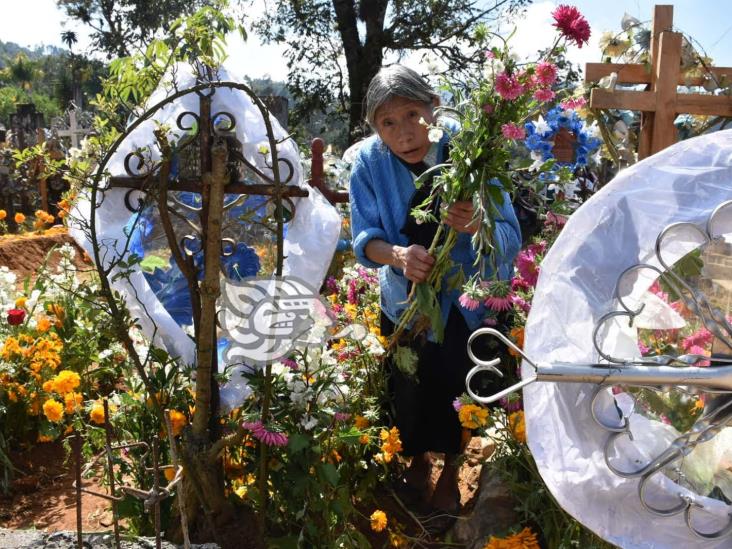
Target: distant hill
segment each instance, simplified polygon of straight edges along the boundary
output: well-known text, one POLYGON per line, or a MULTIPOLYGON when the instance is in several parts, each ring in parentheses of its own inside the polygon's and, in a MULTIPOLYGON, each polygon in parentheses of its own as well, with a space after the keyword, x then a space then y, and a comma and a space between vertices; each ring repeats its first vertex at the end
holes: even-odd
POLYGON ((32 49, 21 46, 13 42, 4 42, 0 40, 0 69, 4 68, 11 61, 20 53, 26 56, 28 59, 36 61, 41 59, 46 56, 61 56, 68 51, 55 46, 38 46, 32 49))

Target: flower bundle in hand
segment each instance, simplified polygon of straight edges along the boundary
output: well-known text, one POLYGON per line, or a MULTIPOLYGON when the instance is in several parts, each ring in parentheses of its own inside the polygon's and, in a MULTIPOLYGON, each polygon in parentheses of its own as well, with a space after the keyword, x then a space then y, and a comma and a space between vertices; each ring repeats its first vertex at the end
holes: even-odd
MULTIPOLYGON (((574 7, 560 6, 552 13, 559 36, 546 58, 535 64, 519 64, 512 56, 505 40, 500 47, 492 47, 486 51, 483 72, 472 82, 465 83, 460 88, 448 86, 455 99, 455 107, 439 108, 459 118, 461 128, 450 140, 449 162, 427 171, 417 182, 417 186, 432 173, 437 171, 429 197, 410 213, 418 223, 429 221, 439 222, 439 226, 428 252, 436 259, 427 281, 414 286, 408 307, 400 318, 393 341, 411 325, 418 312, 424 321, 415 323, 412 334, 430 326, 435 340, 442 341, 443 326, 438 295, 448 275, 447 290, 463 286, 465 302, 473 305, 493 298, 490 289, 500 286, 487 280, 496 276, 494 256, 497 246, 495 239, 496 222, 500 219, 498 209, 513 190, 511 175, 514 143, 526 138, 524 124, 530 116, 555 97, 553 89, 557 82, 557 69, 552 60, 563 41, 571 41, 580 46, 588 41, 590 31, 588 23, 574 7), (436 219, 433 206, 438 200, 444 209, 463 201, 472 201, 474 214, 470 227, 478 226, 471 239, 476 255, 477 275, 466 282, 463 277, 455 276, 456 266, 450 256, 457 239, 457 231, 444 223, 445 219, 436 219)), ((490 34, 482 29, 483 38, 490 34)))

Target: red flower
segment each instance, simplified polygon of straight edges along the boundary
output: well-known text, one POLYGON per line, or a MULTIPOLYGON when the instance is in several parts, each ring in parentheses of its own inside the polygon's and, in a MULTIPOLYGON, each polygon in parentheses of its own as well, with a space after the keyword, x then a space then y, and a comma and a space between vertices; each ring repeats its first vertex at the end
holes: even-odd
POLYGON ((576 43, 579 48, 588 42, 591 32, 589 24, 576 7, 565 5, 560 5, 551 13, 555 21, 554 26, 560 31, 565 38, 576 43))
POLYGON ((505 100, 511 101, 519 97, 524 91, 522 84, 513 76, 511 76, 504 72, 497 76, 495 84, 495 91, 505 100))
POLYGON ((13 325, 20 325, 24 321, 26 312, 22 309, 9 309, 7 316, 7 320, 8 324, 13 325))

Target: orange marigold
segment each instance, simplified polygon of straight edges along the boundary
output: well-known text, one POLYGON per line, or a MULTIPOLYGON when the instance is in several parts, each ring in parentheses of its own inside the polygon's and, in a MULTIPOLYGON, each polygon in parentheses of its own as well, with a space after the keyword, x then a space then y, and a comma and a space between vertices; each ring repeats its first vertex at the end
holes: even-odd
POLYGON ((177 436, 182 432, 183 428, 187 425, 188 421, 187 417, 183 413, 176 410, 170 410, 170 419, 174 437, 177 436))
POLYGON ((382 510, 377 509, 371 514, 370 519, 371 529, 376 532, 381 532, 386 528, 388 521, 386 514, 382 510))
POLYGON ((517 441, 524 444, 526 440, 525 419, 524 412, 520 410, 509 415, 508 421, 510 430, 512 434, 517 441))
POLYGON ((356 415, 354 419, 354 424, 357 429, 362 430, 363 430, 369 427, 370 423, 369 422, 365 417, 360 415, 356 415))
POLYGON ((14 217, 14 221, 18 224, 22 224, 26 219, 26 216, 23 214, 19 212, 17 213, 16 213, 14 217))
POLYGON ((476 429, 486 425, 488 417, 488 409, 472 404, 466 404, 461 406, 458 412, 459 419, 462 426, 468 429, 476 429))
POLYGON ((105 422, 104 411, 103 404, 96 402, 92 407, 90 413, 90 420, 94 423, 102 426, 105 422))
POLYGON ((54 422, 59 422, 63 419, 64 415, 64 408, 62 404, 57 401, 53 399, 48 399, 43 405, 43 410, 44 414, 49 421, 54 422))
POLYGON ((498 538, 491 536, 488 542, 483 549, 541 549, 536 536, 530 528, 526 527, 520 532, 514 535, 503 538, 498 538))
POLYGON ((41 317, 37 322, 37 329, 41 332, 47 332, 51 327, 51 320, 46 317, 41 317))
POLYGON ((6 210, 2 209, 0 209, 0 220, 2 220, 6 219, 7 215, 7 214, 6 210))
POLYGON ((79 393, 70 392, 65 394, 64 398, 65 402, 65 408, 66 414, 72 414, 77 411, 81 410, 81 405, 83 401, 83 395, 79 393))
POLYGON ((62 370, 53 380, 54 390, 60 394, 65 394, 74 391, 80 384, 80 377, 78 373, 68 370, 62 370))
MULTIPOLYGON (((515 342, 517 347, 523 350, 524 344, 524 338, 525 332, 524 327, 513 327, 510 332, 510 338, 515 342)), ((509 352, 512 356, 516 357, 520 356, 518 352, 513 349, 509 347, 509 352)))

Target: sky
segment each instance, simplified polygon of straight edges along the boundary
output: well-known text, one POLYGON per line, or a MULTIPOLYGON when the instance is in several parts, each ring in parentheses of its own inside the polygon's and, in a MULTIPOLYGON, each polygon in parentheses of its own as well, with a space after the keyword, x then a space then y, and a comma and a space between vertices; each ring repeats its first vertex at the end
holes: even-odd
MULTIPOLYGON (((553 36, 550 13, 560 3, 575 5, 587 17, 592 29, 590 43, 581 49, 572 46, 568 53, 571 60, 580 64, 601 60, 597 42, 603 31, 619 32, 621 19, 626 12, 642 21, 650 20, 655 2, 648 0, 565 0, 561 1, 535 0, 521 18, 511 44, 520 56, 531 59, 536 50, 550 46, 553 36)), ((67 17, 57 8, 55 0, 0 0, 0 40, 15 42, 23 46, 52 45, 64 47, 59 37, 64 30, 74 30, 79 38, 77 49, 84 49, 89 43, 83 26, 64 21, 67 17)), ((731 0, 666 0, 674 6, 674 22, 678 30, 690 35, 698 41, 717 66, 732 67, 732 20, 729 16, 731 0)), ((230 59, 227 64, 237 73, 257 77, 268 75, 275 80, 286 80, 287 70, 281 46, 260 44, 254 33, 250 32, 246 43, 236 36, 230 38, 228 46, 230 59)), ((406 59, 405 63, 419 70, 417 58, 406 59)))

